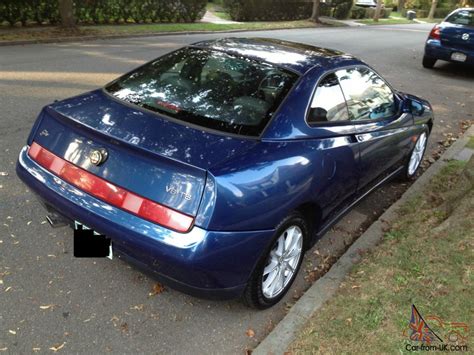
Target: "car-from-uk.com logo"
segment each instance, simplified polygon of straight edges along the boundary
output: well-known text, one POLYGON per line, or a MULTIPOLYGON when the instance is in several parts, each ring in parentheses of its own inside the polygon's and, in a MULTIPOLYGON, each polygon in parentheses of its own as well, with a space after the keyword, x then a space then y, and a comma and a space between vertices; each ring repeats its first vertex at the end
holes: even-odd
POLYGON ((463 352, 467 352, 469 348, 467 343, 468 339, 469 326, 465 323, 459 322, 447 322, 443 320, 438 316, 430 315, 425 318, 423 318, 415 306, 416 305, 412 305, 411 319, 408 325, 403 332, 403 336, 409 338, 410 342, 406 344, 405 349, 410 352, 419 351, 463 352))

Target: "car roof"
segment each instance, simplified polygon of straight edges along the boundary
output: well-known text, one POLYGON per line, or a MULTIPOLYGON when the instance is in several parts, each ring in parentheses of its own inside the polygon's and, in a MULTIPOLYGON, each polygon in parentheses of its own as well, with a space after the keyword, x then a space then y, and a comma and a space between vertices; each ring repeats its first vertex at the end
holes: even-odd
POLYGON ((340 51, 299 43, 269 38, 222 38, 222 39, 203 41, 192 44, 195 47, 217 50, 269 63, 303 74, 315 66, 331 66, 336 58, 338 63, 341 59, 354 60, 355 58, 340 51))

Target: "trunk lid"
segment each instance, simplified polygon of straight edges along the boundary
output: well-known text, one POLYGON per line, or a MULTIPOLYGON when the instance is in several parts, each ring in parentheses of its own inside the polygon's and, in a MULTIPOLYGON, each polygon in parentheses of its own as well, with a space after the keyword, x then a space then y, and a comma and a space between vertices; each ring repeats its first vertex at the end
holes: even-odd
POLYGON ((474 50, 474 27, 444 23, 441 32, 441 43, 444 45, 460 49, 469 50, 474 50))
POLYGON ((41 114, 39 123, 29 142, 34 141, 58 156, 118 186, 183 213, 194 216, 197 212, 205 185, 207 170, 216 164, 245 151, 255 144, 254 140, 240 139, 211 133, 179 124, 159 115, 143 111, 111 98, 101 90, 93 92, 59 102, 46 107, 41 114), (108 157, 102 164, 96 166, 91 161, 92 153, 105 149, 108 157))

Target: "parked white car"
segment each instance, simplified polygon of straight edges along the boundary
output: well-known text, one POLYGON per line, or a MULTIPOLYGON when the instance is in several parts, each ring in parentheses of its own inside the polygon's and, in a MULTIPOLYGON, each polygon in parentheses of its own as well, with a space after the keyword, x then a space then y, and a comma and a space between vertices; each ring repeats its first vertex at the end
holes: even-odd
POLYGON ((376 7, 377 5, 377 1, 375 0, 356 0, 355 6, 365 7, 376 7))

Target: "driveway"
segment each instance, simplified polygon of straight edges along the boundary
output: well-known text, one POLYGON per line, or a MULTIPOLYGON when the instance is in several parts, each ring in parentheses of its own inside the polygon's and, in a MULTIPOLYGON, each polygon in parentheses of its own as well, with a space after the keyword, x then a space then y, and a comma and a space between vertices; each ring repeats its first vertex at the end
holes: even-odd
MULTIPOLYGON (((294 288, 280 304, 270 310, 257 311, 246 308, 237 301, 207 301, 188 296, 168 288, 158 295, 153 292, 155 281, 119 260, 75 259, 72 255, 72 231, 67 228, 53 229, 45 222, 44 212, 34 197, 16 177, 14 170, 16 158, 41 107, 56 99, 66 98, 103 85, 117 76, 142 63, 188 43, 223 36, 222 35, 180 35, 77 43, 0 47, 0 346, 0 350, 13 353, 52 352, 50 348, 69 353, 93 353, 113 351, 125 353, 241 353, 255 346, 285 314, 286 309, 345 249, 368 223, 378 215, 399 196, 404 187, 398 183, 387 184, 381 191, 373 194, 346 217, 316 245, 307 258, 294 288)), ((241 36, 273 37, 339 49, 360 57, 372 65, 397 88, 425 97, 433 104, 437 118, 429 147, 431 153, 435 151, 444 133, 458 133, 461 120, 473 119, 474 106, 473 71, 444 63, 432 71, 421 68, 422 48, 431 25, 399 25, 370 27, 287 30, 237 34, 241 36)))

